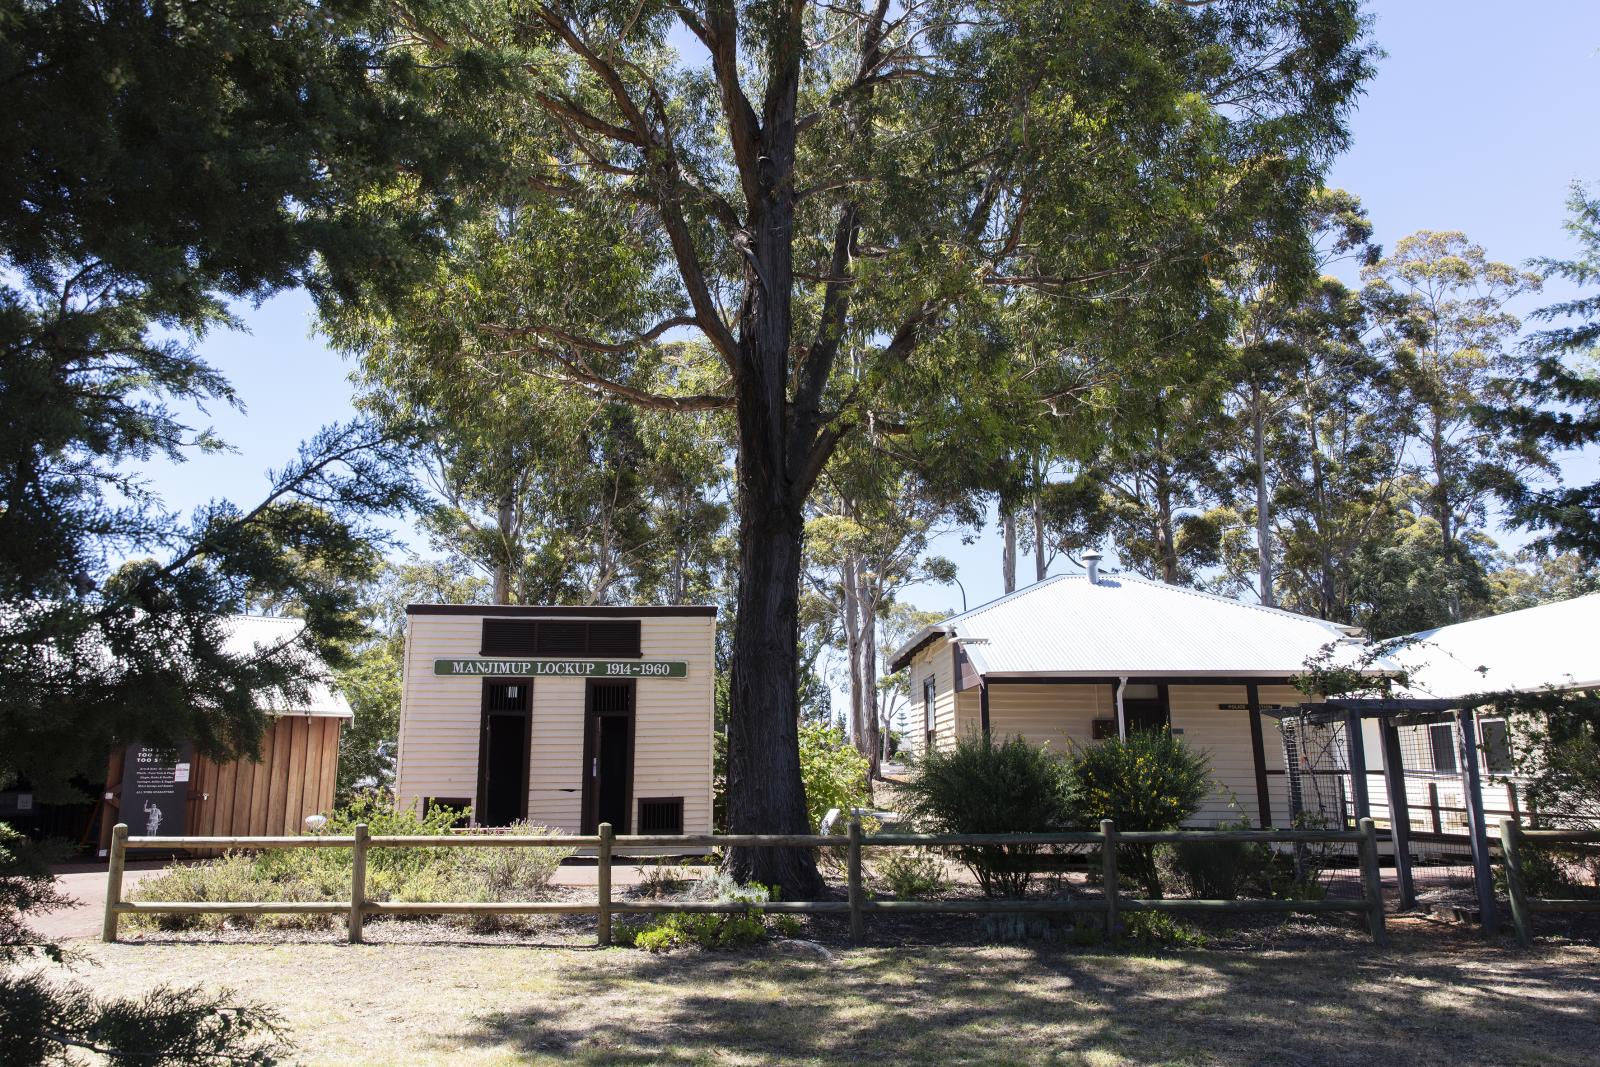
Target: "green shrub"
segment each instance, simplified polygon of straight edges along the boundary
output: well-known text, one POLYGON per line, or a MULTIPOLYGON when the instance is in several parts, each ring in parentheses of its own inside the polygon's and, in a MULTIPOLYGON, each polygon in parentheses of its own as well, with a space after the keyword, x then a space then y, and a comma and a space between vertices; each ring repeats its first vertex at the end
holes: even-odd
POLYGON ((1125 915, 1124 933, 1136 944, 1146 947, 1201 948, 1207 944, 1207 938, 1198 928, 1163 912, 1130 912, 1125 915))
MULTIPOLYGON (((1200 899, 1234 900, 1241 896, 1272 896, 1274 857, 1271 847, 1264 843, 1197 840, 1183 841, 1158 849, 1157 862, 1164 880, 1173 883, 1188 896, 1200 899)), ((1251 826, 1248 820, 1219 823, 1217 830, 1250 830, 1251 826)))
MULTIPOLYGON (((1045 746, 1036 746, 1017 736, 997 744, 987 733, 960 737, 951 749, 929 753, 914 764, 907 781, 898 788, 908 814, 920 825, 935 832, 967 834, 1055 831, 1072 823, 1066 791, 1066 761, 1045 746)), ((984 893, 992 897, 1021 897, 1032 882, 1032 867, 1039 845, 966 847, 957 853, 975 875, 984 893)))
MULTIPOLYGON (((622 923, 617 925, 614 935, 618 942, 654 953, 692 945, 708 949, 722 949, 754 944, 766 939, 769 933, 768 921, 757 907, 750 907, 747 911, 722 913, 698 913, 678 912, 661 915, 642 924, 622 923)), ((772 899, 771 890, 759 884, 740 884, 722 872, 716 872, 697 882, 683 895, 686 900, 755 905, 763 904, 772 899)), ((773 926, 781 932, 796 929, 793 925, 773 922, 773 926)))
MULTIPOLYGON (((457 877, 479 882, 501 899, 531 900, 546 892, 552 879, 564 860, 574 855, 576 849, 569 846, 552 847, 480 848, 457 850, 458 862, 454 872, 457 877)), ((561 838, 562 832, 545 826, 526 822, 516 822, 507 829, 508 834, 515 836, 561 838)))
POLYGON ((943 858, 934 853, 918 849, 894 849, 886 849, 887 854, 872 864, 871 873, 896 899, 912 900, 936 896, 947 890, 949 882, 943 858))
MULTIPOLYGON (((129 899, 139 901, 278 902, 304 902, 349 899, 349 871, 333 885, 318 876, 327 873, 319 867, 308 875, 290 874, 264 867, 260 857, 244 853, 228 853, 221 857, 194 864, 175 865, 143 881, 130 891, 129 899)), ((219 930, 225 927, 318 928, 334 925, 338 917, 327 914, 232 914, 189 914, 155 913, 130 915, 127 922, 135 929, 156 929, 166 931, 219 930)))
MULTIPOLYGON (((369 900, 409 902, 452 901, 477 902, 537 899, 548 891, 553 874, 574 849, 563 846, 547 848, 369 848, 366 891, 369 900)), ((352 850, 343 848, 269 850, 256 854, 234 853, 195 864, 174 866, 141 883, 130 896, 135 900, 258 901, 266 902, 347 900, 350 892, 352 850)), ((366 823, 372 835, 434 835, 443 833, 457 813, 435 808, 426 818, 384 807, 382 796, 368 796, 331 815, 324 834, 350 834, 358 823, 366 823)), ((132 925, 173 931, 265 926, 328 927, 341 920, 335 915, 190 915, 156 914, 132 916, 132 925)), ((508 924, 503 916, 475 916, 465 921, 477 929, 498 929, 508 924)), ((559 836, 556 830, 521 822, 510 831, 523 836, 559 836)))
POLYGON ((868 786, 869 762, 848 741, 839 728, 817 723, 801 723, 799 727, 799 759, 811 828, 816 831, 829 810, 836 807, 844 811, 869 804, 870 799, 868 786))
POLYGON ((787 938, 797 938, 804 931, 804 924, 798 915, 782 913, 770 917, 768 921, 771 928, 781 936, 787 938))
MULTIPOLYGON (((1532 897, 1571 898, 1594 895, 1594 889, 1573 875, 1574 868, 1586 858, 1563 850, 1547 847, 1525 846, 1520 850, 1521 872, 1525 892, 1532 897)), ((1497 889, 1503 896, 1508 893, 1503 863, 1494 867, 1494 881, 1497 889)))
MULTIPOLYGON (((1112 738, 1076 750, 1069 762, 1065 792, 1067 807, 1090 827, 1109 817, 1120 831, 1173 831, 1198 810, 1210 791, 1209 759, 1166 730, 1137 731, 1124 740, 1112 738)), ((1149 846, 1127 845, 1118 848, 1119 868, 1153 898, 1162 894, 1155 852, 1149 846)))

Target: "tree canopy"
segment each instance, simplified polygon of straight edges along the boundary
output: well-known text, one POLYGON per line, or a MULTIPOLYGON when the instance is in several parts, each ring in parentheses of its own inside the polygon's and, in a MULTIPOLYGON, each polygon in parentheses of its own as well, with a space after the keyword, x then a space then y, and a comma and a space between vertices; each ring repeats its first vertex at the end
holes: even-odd
POLYGON ((378 548, 361 515, 401 507, 410 496, 390 475, 395 457, 388 437, 361 424, 327 429, 272 477, 262 500, 243 506, 215 500, 189 519, 170 513, 138 474, 138 464, 225 448, 211 431, 189 425, 184 409, 240 402, 223 375, 195 353, 206 332, 238 325, 231 300, 253 300, 303 280, 349 288, 356 274, 388 281, 450 213, 444 179, 469 169, 472 153, 425 117, 399 88, 427 77, 380 47, 382 23, 360 4, 41 4, 7 0, 0 7, 0 83, 6 86, 8 120, 0 131, 0 374, 0 782, 24 773, 45 796, 99 759, 113 741, 194 742, 202 753, 222 755, 251 751, 265 721, 253 694, 303 684, 315 651, 332 660, 357 629, 348 579, 371 571, 378 548), (228 652, 225 618, 252 598, 292 602, 308 625, 297 647, 251 653, 228 652), (353 202, 375 172, 411 174, 414 186, 441 194, 404 211, 353 202))
MULTIPOLYGON (((1044 295, 1043 350, 1057 350, 1134 303, 1158 303, 1198 324, 1217 314, 1208 273, 1253 234, 1292 233, 1326 159, 1345 142, 1344 118, 1371 66, 1354 0, 1234 0, 1200 6, 1167 2, 834 4, 647 1, 529 4, 504 10, 424 1, 394 5, 398 46, 424 63, 497 71, 505 88, 471 100, 473 116, 505 162, 504 180, 479 189, 478 217, 532 219, 505 316, 478 325, 528 370, 662 412, 725 410, 732 416, 739 543, 729 731, 729 826, 735 831, 804 828, 795 738, 796 646, 804 503, 840 442, 870 423, 897 430, 914 454, 960 419, 961 385, 1008 377, 1007 324, 1020 293, 1044 295), (681 337, 697 341, 672 365, 662 357, 681 337)), ((805 857, 734 855, 734 872, 799 891, 816 881, 805 857)), ((380 201, 409 195, 404 181, 370 195, 380 201)))

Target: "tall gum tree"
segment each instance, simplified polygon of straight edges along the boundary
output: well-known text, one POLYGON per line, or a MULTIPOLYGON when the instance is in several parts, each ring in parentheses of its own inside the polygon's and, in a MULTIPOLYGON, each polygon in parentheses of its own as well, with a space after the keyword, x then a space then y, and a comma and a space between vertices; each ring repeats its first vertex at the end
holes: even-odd
MULTIPOLYGON (((394 5, 395 47, 415 53, 419 69, 445 64, 496 72, 502 87, 472 102, 474 120, 507 160, 503 181, 481 191, 480 210, 538 219, 529 269, 516 279, 515 313, 481 328, 502 340, 505 359, 584 388, 666 411, 725 409, 733 416, 739 549, 728 737, 727 821, 731 832, 804 832, 807 822, 796 737, 797 615, 805 501, 839 443, 869 422, 901 432, 913 452, 922 433, 950 440, 970 397, 1007 372, 1008 351, 987 342, 1020 290, 1050 298, 1053 339, 1063 344, 1118 306, 1176 292, 1205 303, 1208 273, 1252 232, 1284 227, 1345 137, 1344 116, 1371 67, 1357 0, 1226 0, 1204 5, 1156 0, 1057 2, 632 0, 524 3, 508 8, 415 0, 394 5), (707 359, 666 377, 635 375, 637 361, 688 336, 703 340, 707 359)), ((733 849, 730 873, 806 894, 819 882, 809 851, 733 849)), ((372 200, 410 196, 405 182, 372 200)))

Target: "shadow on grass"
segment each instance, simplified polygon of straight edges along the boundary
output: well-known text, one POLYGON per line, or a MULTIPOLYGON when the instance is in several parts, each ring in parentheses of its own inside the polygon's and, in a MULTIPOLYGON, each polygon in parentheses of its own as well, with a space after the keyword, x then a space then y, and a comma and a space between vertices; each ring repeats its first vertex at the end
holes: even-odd
POLYGON ((1253 954, 1203 952, 1149 956, 1016 947, 980 949, 860 949, 828 961, 779 953, 643 955, 623 950, 586 957, 561 973, 561 993, 532 1005, 482 1016, 467 1032, 449 1035, 451 1043, 509 1048, 521 1057, 598 1064, 734 1062, 1057 1063, 1391 1064, 1415 1067, 1477 1063, 1593 1064, 1600 1042, 1600 975, 1490 948, 1469 956, 1411 955, 1404 944, 1389 952, 1361 949, 1253 954))

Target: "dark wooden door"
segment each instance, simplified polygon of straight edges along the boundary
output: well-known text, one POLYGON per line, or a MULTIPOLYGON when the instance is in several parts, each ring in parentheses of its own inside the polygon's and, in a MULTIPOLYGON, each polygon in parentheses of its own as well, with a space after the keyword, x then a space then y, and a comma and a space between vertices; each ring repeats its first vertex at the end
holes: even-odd
POLYGON ((631 833, 634 709, 634 683, 630 680, 617 681, 590 681, 587 686, 586 703, 584 802, 583 833, 594 834, 601 823, 610 823, 617 834, 631 833))
POLYGON ((531 686, 525 681, 488 680, 485 684, 481 726, 478 794, 474 820, 480 826, 505 826, 527 818, 529 764, 531 759, 530 728, 531 686))

